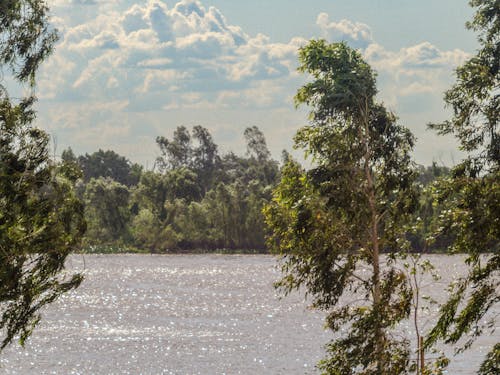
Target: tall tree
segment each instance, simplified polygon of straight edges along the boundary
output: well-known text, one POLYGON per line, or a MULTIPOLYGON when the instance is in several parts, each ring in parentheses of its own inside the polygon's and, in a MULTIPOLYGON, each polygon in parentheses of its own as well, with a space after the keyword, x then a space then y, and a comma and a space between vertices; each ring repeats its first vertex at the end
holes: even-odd
POLYGON ((264 134, 257 126, 245 128, 244 136, 247 143, 248 167, 245 171, 246 176, 249 181, 253 179, 262 181, 266 184, 273 185, 277 182, 279 174, 279 170, 277 162, 271 159, 271 154, 268 148, 264 134))
POLYGON ((166 176, 152 171, 147 171, 142 174, 137 188, 133 192, 133 204, 141 208, 144 208, 154 213, 158 217, 160 221, 165 219, 167 214, 165 208, 165 203, 169 195, 169 184, 166 176))
MULTIPOLYGON (((129 187, 136 185, 139 181, 140 175, 143 168, 136 164, 132 164, 128 159, 111 150, 105 151, 100 149, 92 154, 86 154, 78 157, 78 163, 82 169, 85 183, 86 182, 93 178, 108 177, 120 183, 129 187)), ((68 157, 68 153, 71 149, 64 151, 62 156, 68 157)))
MULTIPOLYGON (((39 311, 63 293, 79 285, 81 275, 66 276, 62 274, 66 257, 80 242, 85 226, 82 203, 75 196, 73 188, 75 182, 80 176, 78 171, 70 164, 55 165, 49 158, 48 147, 48 134, 32 126, 35 116, 33 108, 34 96, 21 99, 16 105, 9 97, 1 73, 0 75, 0 327, 2 337, 0 346, 1 350, 18 335, 22 345, 40 319, 39 311)), ((46 3, 42 0, 2 0, 0 4, 0 69, 14 78, 19 84, 26 84, 33 90, 37 68, 50 53, 57 34, 49 28, 46 3)))
POLYGON ((84 194, 85 208, 85 216, 88 223, 88 231, 87 236, 94 241, 106 244, 123 242, 128 236, 128 222, 130 214, 129 209, 129 201, 130 193, 126 186, 109 178, 101 178, 91 179, 87 186, 84 194))
POLYGON ((179 126, 174 132, 173 139, 169 140, 162 136, 157 137, 156 141, 160 148, 162 156, 157 159, 157 163, 160 169, 160 170, 175 169, 182 167, 191 167, 192 145, 191 136, 188 129, 184 126, 179 126))
MULTIPOLYGON (((480 33, 478 39, 480 47, 477 53, 456 70, 457 81, 445 94, 445 103, 453 109, 453 118, 442 123, 429 125, 441 134, 453 134, 458 140, 461 148, 468 156, 452 170, 451 178, 443 179, 438 186, 438 200, 443 206, 437 237, 450 234, 454 239, 450 251, 467 253, 466 263, 471 271, 453 286, 449 301, 443 305, 438 323, 431 333, 428 345, 442 338, 449 343, 455 343, 464 336, 469 336, 464 348, 468 347, 474 337, 482 333, 484 328, 481 322, 488 310, 498 305, 500 298, 498 287, 500 272, 500 138, 498 130, 500 111, 500 2, 496 0, 472 0, 469 4, 477 9, 472 21, 466 27, 480 33), (482 252, 491 254, 484 259, 482 252)), ((483 374, 491 374, 491 360, 500 357, 498 343, 493 349, 479 372, 483 374)), ((500 371, 500 365, 496 362, 496 372, 500 371)))
POLYGON ((197 146, 193 148, 193 160, 192 165, 199 178, 199 185, 202 191, 203 195, 214 186, 215 179, 217 170, 220 165, 220 158, 218 154, 218 146, 215 144, 211 135, 207 129, 199 125, 193 127, 193 138, 198 142, 197 146))
POLYGON ((280 184, 275 191, 273 201, 265 210, 266 220, 271 232, 268 242, 271 248, 281 255, 283 277, 278 284, 285 292, 304 286, 312 298, 314 306, 328 311, 327 326, 335 332, 346 332, 327 346, 329 356, 318 365, 326 374, 405 374, 409 367, 409 341, 392 333, 393 326, 409 316, 411 304, 411 289, 404 275, 393 263, 398 253, 406 251, 405 225, 416 203, 416 195, 413 189, 415 174, 409 153, 415 141, 409 130, 398 124, 396 117, 375 101, 376 89, 375 74, 360 54, 343 43, 329 44, 322 40, 312 40, 299 51, 300 71, 312 76, 313 80, 299 89, 296 98, 297 105, 306 104, 312 107, 310 115, 311 124, 299 130, 295 138, 295 146, 304 148, 312 158, 313 167, 307 172, 292 160, 284 167, 280 184), (387 252, 387 265, 382 269, 381 251, 387 252), (355 301, 347 304, 342 299, 354 294, 355 301))
POLYGON ((178 199, 184 199, 188 202, 195 200, 200 200, 202 196, 201 188, 198 183, 198 178, 197 174, 188 168, 183 167, 176 169, 167 172, 165 176, 168 190, 167 198, 171 201, 178 199))
POLYGON ((256 126, 245 128, 244 134, 247 144, 247 152, 249 156, 254 157, 259 161, 264 161, 268 160, 271 156, 266 143, 265 137, 261 130, 256 126))

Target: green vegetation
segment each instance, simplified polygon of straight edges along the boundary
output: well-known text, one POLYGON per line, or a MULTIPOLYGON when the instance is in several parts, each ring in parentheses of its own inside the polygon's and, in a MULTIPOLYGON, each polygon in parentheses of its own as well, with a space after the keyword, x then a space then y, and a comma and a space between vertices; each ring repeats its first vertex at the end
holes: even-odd
MULTIPOLYGON (((471 0, 470 5, 477 8, 473 21, 467 24, 468 28, 478 32, 480 48, 477 53, 456 70, 457 81, 445 94, 445 103, 453 109, 453 117, 448 121, 430 126, 441 134, 453 134, 460 143, 460 148, 467 153, 467 158, 452 169, 451 177, 440 180, 436 186, 436 198, 441 207, 438 217, 438 229, 435 235, 437 239, 447 236, 453 238, 449 251, 467 254, 466 263, 469 268, 469 274, 450 286, 450 299, 442 306, 440 317, 427 342, 429 345, 441 339, 448 343, 457 343, 460 338, 467 337, 462 350, 470 346, 474 338, 495 326, 494 319, 484 324, 484 317, 488 310, 498 307, 500 300, 498 289, 500 269, 500 137, 497 129, 500 116, 500 98, 499 94, 500 80, 500 2, 493 0, 471 0), (487 257, 480 255, 486 252, 493 254, 487 257)), ((500 349, 498 344, 492 348, 480 370, 479 374, 491 374, 500 372, 500 349)))
MULTIPOLYGON (((476 337, 495 328, 495 315, 486 323, 483 319, 488 311, 498 305, 500 206, 500 138, 498 132, 499 107, 500 11, 498 0, 472 0, 471 5, 479 9, 468 27, 480 32, 478 53, 457 70, 457 83, 446 93, 445 102, 454 109, 451 121, 430 125, 441 134, 454 134, 468 157, 450 171, 435 167, 420 172, 420 182, 428 185, 424 188, 415 183, 416 175, 408 156, 413 140, 408 131, 397 125, 395 117, 374 101, 375 91, 374 74, 358 53, 341 43, 329 45, 324 41, 312 41, 300 50, 300 70, 312 76, 313 81, 300 88, 296 97, 297 103, 311 106, 311 125, 300 129, 294 143, 312 157, 313 167, 306 172, 297 162, 289 161, 282 171, 282 180, 275 190, 273 200, 266 208, 266 219, 271 231, 269 246, 281 256, 283 279, 276 285, 286 292, 303 287, 312 298, 314 306, 328 311, 327 326, 341 335, 327 346, 329 356, 318 365, 325 374, 399 374, 414 371, 420 374, 439 374, 449 361, 442 356, 431 366, 424 362, 424 352, 439 340, 453 345, 466 336, 465 344, 458 351, 467 349, 476 337), (417 362, 410 363, 409 344, 405 338, 390 336, 391 330, 413 310, 416 329, 420 337, 418 325, 419 287, 417 271, 432 272, 432 265, 416 263, 405 272, 396 266, 398 259, 407 259, 406 252, 416 247, 426 251, 435 246, 453 252, 466 253, 469 273, 452 284, 448 301, 442 305, 437 323, 419 342, 417 362), (381 271, 379 254, 386 252, 386 267, 381 271), (342 301, 343 294, 359 296, 359 300, 342 301), (430 185, 428 175, 440 177, 430 185), (368 270, 368 276, 359 272, 361 268, 368 270)), ((499 345, 495 344, 478 370, 480 375, 499 373, 499 345)))
POLYGON ((313 167, 306 171, 292 160, 283 168, 281 181, 275 191, 273 201, 266 208, 266 220, 272 231, 268 244, 281 257, 283 277, 278 285, 286 293, 304 286, 312 298, 314 306, 328 312, 326 323, 329 328, 341 335, 327 346, 328 357, 318 365, 324 374, 406 374, 411 366, 409 340, 393 332, 398 323, 409 318, 412 306, 413 290, 408 279, 397 263, 411 249, 407 236, 419 198, 415 183, 417 175, 409 154, 415 141, 409 130, 398 124, 396 117, 375 100, 376 91, 375 74, 359 53, 342 43, 328 44, 322 40, 313 40, 299 50, 300 71, 309 74, 314 80, 299 89, 296 98, 297 105, 306 104, 311 108, 310 125, 298 130, 294 143, 312 157, 313 167), (387 254, 382 267, 382 252, 387 254), (346 297, 354 299, 346 303, 346 297))
MULTIPOLYGON (((161 154, 153 171, 145 171, 142 167, 111 151, 98 150, 94 153, 76 157, 71 149, 63 150, 62 161, 81 168, 84 173, 76 188, 85 206, 85 218, 88 224, 83 247, 84 252, 141 252, 163 253, 168 252, 267 252, 265 240, 266 232, 262 210, 265 204, 270 202, 282 172, 277 161, 272 159, 262 132, 256 126, 247 128, 243 135, 247 143, 247 151, 244 157, 229 153, 221 155, 208 130, 200 126, 194 126, 191 132, 185 127, 181 126, 174 131, 172 139, 158 136, 157 141, 161 154)), ((407 232, 406 237, 412 242, 412 251, 425 252, 443 251, 449 242, 445 237, 433 242, 426 241, 433 229, 437 211, 432 203, 431 185, 439 177, 450 172, 447 168, 434 165, 426 168, 420 166, 416 173, 418 185, 414 187, 422 202, 413 214, 414 218, 420 217, 415 229, 407 232)), ((284 152, 283 171, 291 157, 284 152)))
MULTIPOLYGON (((48 147, 49 135, 32 125, 35 119, 33 104, 35 99, 32 95, 16 101, 10 98, 1 74, 0 79, 0 325, 1 335, 0 350, 4 348, 18 336, 22 345, 40 319, 39 311, 63 293, 78 286, 82 279, 80 275, 66 275, 62 272, 66 256, 78 246, 86 226, 83 217, 83 207, 73 188, 81 173, 75 166, 67 163, 57 164, 49 158, 48 147)), ((32 90, 35 82, 35 73, 41 63, 50 53, 57 34, 48 30, 47 11, 44 1, 9 0, 0 2, 0 68, 9 72, 18 84, 26 84, 32 90)))
POLYGON ((204 252, 208 251, 265 252, 263 205, 270 200, 272 188, 276 185, 279 175, 278 163, 271 158, 263 133, 256 127, 248 127, 244 133, 247 144, 247 154, 245 158, 231 153, 220 155, 209 131, 201 126, 194 126, 191 132, 181 125, 175 131, 172 139, 158 137, 157 142, 161 152, 154 171, 146 171, 113 152, 100 150, 92 154, 76 157, 70 148, 62 153, 63 160, 78 166, 84 171, 78 190, 85 204, 85 218, 88 224, 84 247, 93 253, 98 249, 121 252, 125 249, 140 249, 156 253, 191 251, 204 252))

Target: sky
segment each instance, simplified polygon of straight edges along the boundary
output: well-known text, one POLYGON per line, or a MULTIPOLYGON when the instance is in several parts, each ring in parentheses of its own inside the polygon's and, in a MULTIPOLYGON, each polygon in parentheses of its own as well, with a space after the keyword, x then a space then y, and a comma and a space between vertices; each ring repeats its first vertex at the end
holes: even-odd
MULTIPOLYGON (((59 30, 60 38, 54 53, 44 64, 38 76, 38 125, 51 133, 57 153, 70 146, 76 154, 111 149, 150 168, 160 152, 154 141, 157 136, 171 137, 175 127, 201 125, 209 129, 222 152, 233 151, 240 154, 245 152, 243 132, 246 127, 256 125, 263 131, 273 156, 278 159, 283 149, 291 150, 296 129, 307 124, 307 108, 294 109, 293 98, 297 90, 309 78, 297 72, 297 50, 312 38, 323 38, 330 42, 345 41, 359 50, 378 74, 379 98, 418 137, 414 155, 416 162, 427 165, 433 162, 450 165, 461 159, 454 138, 438 136, 425 128, 427 123, 445 120, 450 115, 442 100, 443 92, 454 82, 454 69, 474 53, 477 46, 475 35, 463 26, 473 13, 466 0, 252 0, 48 0, 54 26, 59 30)), ((295 150, 294 155, 301 159, 302 150, 295 150)))

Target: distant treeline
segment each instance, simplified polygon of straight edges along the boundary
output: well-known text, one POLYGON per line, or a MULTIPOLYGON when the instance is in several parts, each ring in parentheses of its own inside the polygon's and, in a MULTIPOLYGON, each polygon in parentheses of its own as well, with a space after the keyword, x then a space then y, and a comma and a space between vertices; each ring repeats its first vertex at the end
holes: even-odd
MULTIPOLYGON (((216 250, 265 252, 265 226, 262 211, 263 206, 272 199, 272 192, 280 178, 280 168, 291 156, 284 150, 281 163, 272 158, 263 133, 256 126, 245 129, 246 151, 245 157, 231 152, 221 155, 209 131, 201 126, 194 126, 190 132, 184 125, 175 130, 172 139, 157 137, 156 142, 161 153, 152 170, 148 170, 111 150, 76 156, 70 148, 63 151, 61 160, 82 170, 82 178, 77 187, 79 196, 84 201, 87 230, 84 241, 84 251, 98 251, 139 250, 160 253, 186 251, 212 251, 216 250)), ((434 252, 445 248, 449 241, 445 238, 431 244, 426 241, 438 210, 432 203, 432 181, 449 174, 448 168, 434 165, 428 167, 418 166, 420 199, 420 205, 416 208, 414 226, 408 230, 408 238, 414 251, 434 252)))

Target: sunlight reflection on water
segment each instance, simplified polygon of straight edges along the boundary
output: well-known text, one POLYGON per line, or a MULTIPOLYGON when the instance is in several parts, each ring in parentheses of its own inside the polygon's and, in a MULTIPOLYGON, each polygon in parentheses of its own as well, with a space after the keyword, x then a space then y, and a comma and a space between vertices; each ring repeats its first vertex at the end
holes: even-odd
MULTIPOLYGON (((85 273, 86 279, 80 288, 64 296, 44 312, 42 322, 23 350, 14 345, 7 349, 0 359, 0 372, 8 374, 298 374, 316 374, 314 366, 323 355, 323 347, 333 336, 323 329, 323 313, 310 310, 300 294, 296 293, 280 300, 271 284, 280 277, 275 258, 269 256, 183 255, 154 256, 142 255, 87 255, 70 257, 68 267, 85 273)), ((470 374, 493 343, 498 341, 498 337, 485 335, 467 354, 454 359, 448 373, 460 375, 470 374)), ((450 277, 460 271, 460 259, 435 256, 432 261, 450 277)), ((445 291, 446 280, 431 287, 437 297, 445 291)), ((411 334, 412 326, 406 325, 402 330, 411 334)))

